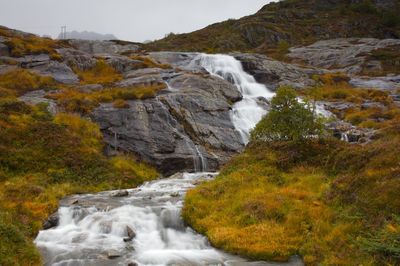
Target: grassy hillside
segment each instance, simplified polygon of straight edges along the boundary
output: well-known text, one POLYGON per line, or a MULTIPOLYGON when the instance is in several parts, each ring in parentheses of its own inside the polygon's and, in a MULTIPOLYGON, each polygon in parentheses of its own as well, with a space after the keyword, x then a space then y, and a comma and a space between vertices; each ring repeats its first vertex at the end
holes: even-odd
POLYGON ((386 115, 377 109, 366 110, 352 109, 344 114, 344 119, 351 121, 357 116, 357 124, 361 127, 371 127, 379 130, 373 141, 365 145, 351 144, 326 137, 321 139, 296 142, 290 141, 278 141, 270 142, 252 141, 244 153, 237 156, 223 168, 219 176, 213 181, 207 182, 188 192, 183 211, 184 218, 196 230, 206 235, 214 245, 227 251, 255 259, 276 260, 287 260, 291 255, 298 254, 303 257, 306 265, 398 265, 400 261, 400 205, 399 190, 400 162, 398 155, 400 144, 400 115, 399 108, 392 104, 384 92, 349 88, 345 80, 333 85, 332 77, 328 75, 320 78, 328 80, 319 87, 303 91, 302 95, 331 101, 347 99, 354 102, 372 99, 386 105, 388 109, 386 115), (388 117, 377 123, 375 117, 388 117))
POLYGON ((328 39, 344 37, 400 38, 400 18, 397 13, 400 7, 399 1, 393 0, 378 1, 368 0, 351 1, 339 0, 334 1, 324 0, 285 0, 280 2, 268 4, 255 14, 236 20, 231 20, 211 25, 203 29, 188 34, 171 34, 165 38, 145 45, 148 50, 198 51, 208 52, 253 51, 263 53, 284 53, 288 47, 296 45, 309 44, 322 39, 328 39))

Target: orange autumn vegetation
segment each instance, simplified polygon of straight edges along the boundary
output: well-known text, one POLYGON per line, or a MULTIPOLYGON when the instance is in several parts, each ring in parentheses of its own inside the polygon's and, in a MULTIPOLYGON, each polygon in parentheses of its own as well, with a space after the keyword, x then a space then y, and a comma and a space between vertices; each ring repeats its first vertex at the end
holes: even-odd
POLYGON ((361 127, 378 129, 386 127, 393 121, 400 118, 400 109, 394 104, 389 92, 375 89, 363 88, 356 88, 349 84, 349 79, 346 75, 338 73, 326 74, 314 77, 319 83, 319 85, 315 87, 306 89, 300 92, 301 95, 311 100, 334 102, 347 102, 356 104, 356 106, 345 111, 344 113, 339 110, 330 110, 339 117, 339 118, 361 127), (363 109, 360 104, 370 101, 382 104, 383 108, 371 108, 363 109))
POLYGON ((57 209, 59 199, 69 194, 94 192, 112 189, 132 187, 136 186, 147 180, 155 178, 159 175, 154 169, 126 155, 118 156, 110 159, 104 156, 103 151, 104 145, 101 134, 97 125, 76 115, 66 114, 61 113, 54 117, 50 115, 46 109, 46 105, 29 106, 17 100, 15 91, 0 88, 0 228, 0 265, 42 265, 41 258, 32 241, 42 226, 43 221, 57 209))
POLYGON ((113 88, 113 87, 97 91, 86 93, 74 88, 65 88, 58 92, 47 95, 49 98, 57 100, 57 103, 68 112, 74 112, 86 114, 93 110, 94 108, 98 107, 100 103, 112 102, 118 100, 129 100, 153 98, 161 90, 166 88, 166 84, 155 84, 147 86, 143 86, 122 88, 113 88))
POLYGON ((172 68, 170 65, 166 64, 162 64, 155 62, 150 58, 147 56, 135 55, 130 56, 130 59, 142 61, 140 68, 155 68, 168 69, 172 68))
POLYGON ((214 181, 207 182, 188 192, 183 211, 184 218, 194 229, 206 235, 213 245, 226 251, 259 260, 269 260, 284 261, 296 254, 301 255, 306 265, 400 265, 400 201, 399 192, 400 160, 398 156, 400 144, 400 112, 385 92, 353 88, 339 75, 321 77, 328 79, 319 87, 303 91, 301 96, 322 100, 347 99, 359 104, 367 100, 379 102, 386 106, 385 120, 377 122, 371 119, 384 112, 376 109, 350 110, 345 113, 345 119, 351 120, 351 116, 359 115, 358 125, 365 126, 374 121, 374 128, 379 129, 372 142, 364 145, 350 144, 326 137, 319 140, 305 140, 301 142, 272 142, 254 141, 250 143, 244 152, 233 159, 225 166, 214 181), (337 81, 331 83, 334 77, 337 81))
POLYGON ((19 95, 21 95, 29 91, 40 89, 47 89, 52 88, 57 84, 52 77, 39 76, 33 72, 23 69, 17 68, 10 71, 0 76, 0 86, 14 91, 19 95))
POLYGON ((252 143, 243 154, 239 155, 224 167, 215 181, 207 182, 188 192, 183 211, 184 218, 196 230, 208 236, 212 244, 227 251, 256 259, 283 261, 295 254, 301 255, 307 265, 395 265, 399 264, 400 246, 397 240, 400 236, 400 217, 396 216, 400 210, 400 201, 398 195, 400 187, 397 179, 400 173, 399 160, 397 155, 400 144, 400 126, 399 121, 388 129, 374 142, 365 146, 351 145, 334 140, 321 140, 301 145, 281 142, 271 144, 259 143, 252 143))
POLYGON ((118 99, 113 102, 113 107, 122 109, 127 108, 129 108, 129 104, 126 100, 120 99, 118 99))
POLYGON ((16 31, 11 30, 0 26, 0 35, 6 38, 5 44, 9 47, 12 56, 17 57, 21 57, 26 55, 37 54, 49 54, 53 60, 61 60, 61 56, 56 52, 57 47, 58 48, 66 47, 67 45, 61 41, 53 40, 49 38, 44 38, 31 34, 22 34, 16 31))
POLYGON ((122 75, 116 71, 113 67, 106 63, 103 59, 99 59, 93 68, 86 70, 81 70, 77 68, 74 68, 74 71, 78 76, 80 78, 81 84, 109 84, 122 80, 122 75))

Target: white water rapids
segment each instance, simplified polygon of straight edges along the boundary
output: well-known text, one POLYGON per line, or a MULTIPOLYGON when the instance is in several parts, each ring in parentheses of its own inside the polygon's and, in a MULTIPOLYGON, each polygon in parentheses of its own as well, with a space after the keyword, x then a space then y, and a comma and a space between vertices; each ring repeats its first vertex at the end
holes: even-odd
POLYGON ((216 55, 200 54, 198 60, 200 61, 200 65, 206 69, 210 73, 220 77, 234 84, 242 94, 243 98, 242 100, 234 104, 232 108, 231 118, 236 130, 240 133, 243 143, 246 144, 249 142, 249 134, 250 132, 262 118, 267 113, 266 108, 262 106, 262 99, 270 100, 275 94, 267 89, 265 85, 256 82, 253 76, 250 75, 244 71, 241 62, 229 55, 216 55))
MULTIPOLYGON (((127 190, 129 194, 122 197, 115 197, 114 192, 107 192, 91 195, 76 195, 63 200, 59 209, 59 225, 53 228, 41 231, 35 239, 35 243, 41 252, 45 265, 73 266, 80 265, 176 265, 182 266, 197 265, 224 265, 228 266, 249 265, 303 265, 301 259, 295 258, 286 263, 250 262, 242 258, 224 253, 212 247, 205 237, 195 232, 185 225, 181 217, 184 196, 187 190, 194 187, 198 182, 215 177, 216 173, 200 173, 190 174, 177 174, 171 178, 152 181, 134 189, 127 190)), ((217 75, 235 84, 243 96, 243 100, 236 103, 233 107, 231 118, 234 125, 240 134, 244 143, 248 143, 250 130, 259 122, 266 111, 262 98, 268 99, 275 95, 263 85, 256 82, 253 77, 244 71, 240 62, 231 56, 221 55, 207 55, 201 54, 197 60, 202 67, 212 74, 217 75)), ((197 169, 207 169, 207 162, 198 147, 193 146, 199 158, 197 169)))

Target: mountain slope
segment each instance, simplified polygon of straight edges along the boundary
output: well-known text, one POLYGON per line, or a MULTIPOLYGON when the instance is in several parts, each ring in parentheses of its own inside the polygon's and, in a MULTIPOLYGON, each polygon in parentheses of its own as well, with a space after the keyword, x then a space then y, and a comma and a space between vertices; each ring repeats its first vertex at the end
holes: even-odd
POLYGON ((148 50, 168 50, 218 52, 241 51, 271 52, 271 48, 285 51, 289 46, 312 43, 318 40, 349 37, 400 38, 400 18, 396 13, 400 8, 399 0, 354 0, 350 1, 340 0, 286 0, 281 2, 266 5, 256 14, 236 20, 231 20, 211 25, 203 29, 188 34, 171 34, 165 38, 145 45, 148 50))

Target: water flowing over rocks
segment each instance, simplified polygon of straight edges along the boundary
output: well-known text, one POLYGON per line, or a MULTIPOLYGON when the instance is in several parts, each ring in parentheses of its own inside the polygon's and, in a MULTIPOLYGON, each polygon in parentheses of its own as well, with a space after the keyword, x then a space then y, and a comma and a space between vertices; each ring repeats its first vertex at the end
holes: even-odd
POLYGON ((155 164, 163 173, 172 174, 178 169, 192 171, 198 171, 207 164, 209 170, 217 170, 222 162, 243 148, 239 135, 235 130, 230 120, 230 113, 231 103, 240 100, 241 96, 237 89, 224 80, 213 77, 204 78, 191 74, 185 74, 169 80, 170 89, 154 98, 141 101, 129 101, 130 108, 124 110, 113 108, 111 104, 104 104, 92 113, 92 119, 98 123, 104 133, 106 142, 114 149, 120 149, 138 154, 145 160, 155 164), (202 157, 205 163, 201 163, 202 157))
POLYGON ((373 137, 375 133, 374 130, 366 128, 358 128, 354 126, 350 123, 342 121, 335 121, 327 124, 326 127, 332 131, 333 132, 333 136, 343 141, 345 141, 351 143, 366 143, 370 142, 373 137))
POLYGON ((57 226, 40 232, 35 241, 43 257, 44 265, 148 265, 190 265, 265 266, 303 266, 301 258, 294 257, 286 263, 250 262, 242 258, 224 253, 210 246, 206 238, 198 234, 184 224, 180 215, 184 196, 187 190, 194 187, 197 183, 213 178, 216 174, 208 173, 186 174, 177 173, 169 178, 146 183, 140 187, 128 190, 130 197, 120 198, 113 197, 114 191, 105 192, 91 195, 75 195, 62 200, 59 212, 59 222, 57 226))
POLYGON ((263 55, 253 54, 233 54, 233 56, 241 62, 245 71, 249 73, 260 83, 264 84, 274 91, 279 87, 287 85, 296 88, 302 88, 316 85, 315 81, 312 79, 312 75, 325 73, 326 71, 318 69, 302 67, 278 61, 267 57, 263 55))

